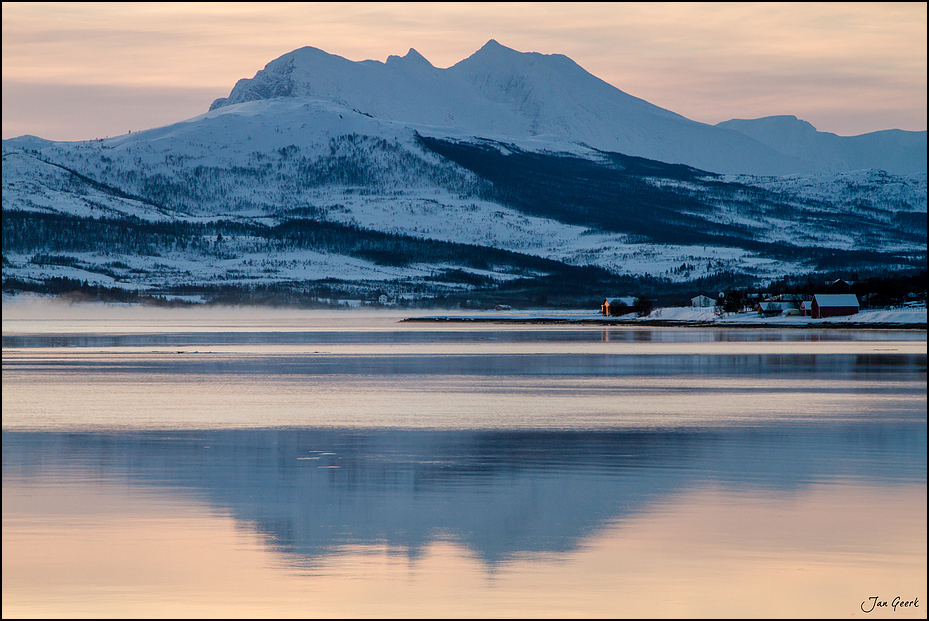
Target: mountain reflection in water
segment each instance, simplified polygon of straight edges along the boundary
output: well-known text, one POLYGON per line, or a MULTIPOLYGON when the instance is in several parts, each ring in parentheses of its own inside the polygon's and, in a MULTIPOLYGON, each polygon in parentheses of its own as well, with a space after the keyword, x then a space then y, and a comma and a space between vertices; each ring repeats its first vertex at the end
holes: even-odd
POLYGON ((880 487, 926 484, 926 427, 923 422, 884 422, 877 424, 770 426, 739 429, 657 430, 524 431, 280 429, 61 433, 3 431, 3 484, 89 478, 170 490, 172 494, 202 500, 262 535, 268 545, 304 565, 353 544, 388 544, 414 555, 437 540, 451 540, 466 547, 490 565, 527 552, 566 552, 605 527, 638 515, 680 493, 710 483, 737 491, 797 493, 819 483, 849 483, 880 487))

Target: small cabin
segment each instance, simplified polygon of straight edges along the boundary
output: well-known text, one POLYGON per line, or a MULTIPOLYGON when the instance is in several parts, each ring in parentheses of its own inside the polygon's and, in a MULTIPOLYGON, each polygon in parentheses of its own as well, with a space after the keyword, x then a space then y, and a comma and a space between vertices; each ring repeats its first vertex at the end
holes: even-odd
POLYGON ((767 299, 756 304, 756 309, 763 317, 770 317, 787 314, 789 311, 799 311, 792 314, 800 314, 799 309, 801 302, 792 300, 772 299, 767 299))
POLYGON ((859 313, 859 303, 856 294, 815 294, 811 306, 811 316, 817 319, 821 318, 853 315, 859 313))
POLYGON ((762 317, 771 317, 780 315, 784 309, 782 305, 776 302, 764 301, 765 302, 760 302, 756 305, 756 309, 762 317))
POLYGON ((619 316, 631 313, 635 311, 635 307, 639 300, 634 297, 618 297, 620 298, 605 299, 601 306, 601 314, 605 316, 619 316))

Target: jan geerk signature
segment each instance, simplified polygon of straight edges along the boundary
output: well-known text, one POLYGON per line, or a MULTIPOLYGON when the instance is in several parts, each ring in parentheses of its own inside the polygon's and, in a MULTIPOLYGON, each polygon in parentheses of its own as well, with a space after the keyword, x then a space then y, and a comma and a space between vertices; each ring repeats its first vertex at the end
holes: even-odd
POLYGON ((878 596, 873 596, 862 602, 861 609, 864 613, 869 613, 876 609, 884 609, 891 608, 896 612, 898 608, 919 607, 918 597, 911 600, 906 600, 899 596, 896 597, 889 603, 878 596))

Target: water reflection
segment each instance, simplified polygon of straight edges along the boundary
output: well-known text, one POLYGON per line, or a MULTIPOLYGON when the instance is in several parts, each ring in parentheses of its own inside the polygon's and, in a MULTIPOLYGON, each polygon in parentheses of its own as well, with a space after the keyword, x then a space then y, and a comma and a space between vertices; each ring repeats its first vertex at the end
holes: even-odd
POLYGON ((380 376, 413 375, 424 376, 437 375, 516 376, 558 375, 608 376, 697 375, 730 376, 771 375, 821 378, 851 374, 862 376, 871 375, 889 378, 896 374, 919 375, 927 372, 926 355, 858 354, 695 354, 637 353, 607 354, 576 353, 567 357, 562 353, 497 353, 493 355, 460 353, 333 353, 316 351, 299 354, 256 352, 232 355, 221 352, 178 351, 174 352, 148 352, 144 355, 95 351, 93 356, 29 355, 5 357, 3 364, 7 372, 65 371, 104 373, 168 373, 180 375, 210 375, 231 374, 289 376, 374 375, 380 376))
POLYGON ((397 546, 414 555, 439 539, 451 538, 491 564, 532 552, 568 552, 608 525, 630 519, 684 491, 711 483, 740 492, 779 491, 795 494, 815 484, 838 483, 882 487, 926 485, 926 425, 904 422, 839 426, 678 431, 485 431, 299 429, 106 433, 55 433, 3 432, 3 484, 40 484, 44 480, 90 479, 159 487, 206 502, 262 535, 269 545, 299 561, 312 561, 354 544, 397 546))
POLYGON ((410 344, 477 342, 490 343, 535 343, 541 340, 551 343, 589 343, 596 342, 629 343, 799 343, 897 341, 926 341, 926 333, 918 330, 764 329, 722 328, 689 329, 624 327, 596 329, 581 325, 568 328, 537 326, 530 329, 516 325, 485 327, 473 326, 469 329, 441 328, 411 324, 357 330, 319 329, 311 325, 304 329, 242 329, 230 331, 227 326, 207 328, 193 326, 183 331, 174 326, 150 326, 149 331, 124 333, 81 331, 73 333, 16 331, 3 332, 2 349, 27 348, 83 347, 115 348, 122 347, 202 347, 223 345, 410 344))
POLYGON ((3 334, 3 616, 139 616, 851 616, 869 596, 904 590, 924 597, 926 512, 926 333, 790 330, 716 330, 396 326, 356 329, 295 322, 148 326, 49 326, 3 334))

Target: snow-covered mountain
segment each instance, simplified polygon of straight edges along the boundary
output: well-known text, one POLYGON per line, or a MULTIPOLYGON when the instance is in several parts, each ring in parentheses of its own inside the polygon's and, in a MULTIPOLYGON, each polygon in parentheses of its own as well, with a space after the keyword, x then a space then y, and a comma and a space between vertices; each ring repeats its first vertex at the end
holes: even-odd
POLYGON ((926 132, 891 130, 873 132, 856 136, 843 137, 830 133, 818 131, 813 125, 794 116, 785 115, 749 120, 734 119, 720 123, 717 127, 735 130, 779 152, 800 160, 812 171, 845 172, 872 169, 879 169, 890 173, 903 175, 926 172, 927 162, 927 147, 926 132))
POLYGON ((817 132, 812 126, 790 116, 750 121, 731 121, 714 126, 701 124, 632 96, 590 74, 566 56, 516 52, 491 40, 472 56, 447 69, 437 69, 413 49, 404 57, 390 56, 385 63, 374 61, 353 62, 311 47, 300 48, 273 61, 251 79, 240 80, 227 98, 215 100, 210 110, 245 102, 283 97, 313 97, 339 102, 357 111, 413 126, 424 135, 491 138, 527 146, 542 143, 562 144, 561 151, 576 144, 721 173, 767 175, 833 173, 876 167, 895 174, 926 172, 926 132, 880 132, 847 138, 817 132))
POLYGON ((926 232, 925 132, 883 132, 848 139, 821 133, 792 117, 728 122, 720 128, 697 123, 619 91, 560 55, 521 54, 491 41, 473 56, 447 69, 437 69, 415 51, 381 62, 353 62, 306 47, 271 62, 252 79, 241 81, 203 115, 164 127, 103 140, 59 144, 29 136, 3 141, 3 276, 21 282, 66 278, 126 289, 176 291, 208 287, 274 285, 335 296, 378 289, 395 298, 512 287, 544 281, 537 291, 574 287, 577 295, 599 296, 604 288, 631 287, 642 275, 668 282, 775 277, 790 273, 849 268, 905 268, 925 262, 926 232))

